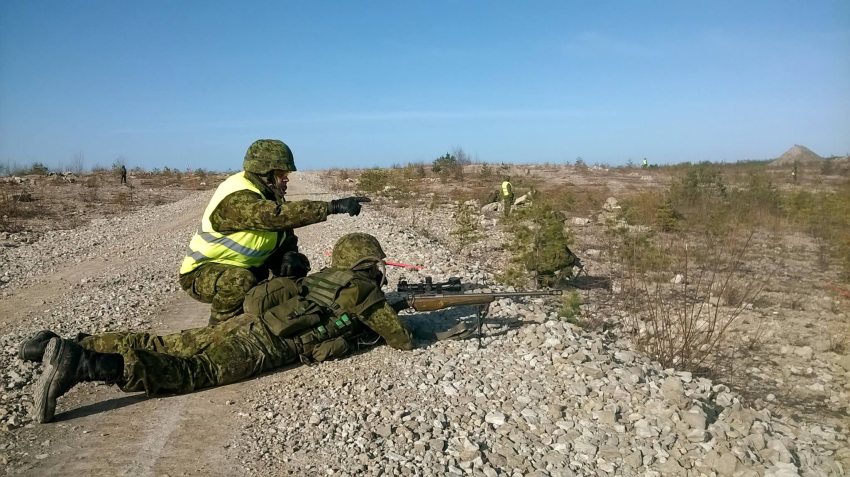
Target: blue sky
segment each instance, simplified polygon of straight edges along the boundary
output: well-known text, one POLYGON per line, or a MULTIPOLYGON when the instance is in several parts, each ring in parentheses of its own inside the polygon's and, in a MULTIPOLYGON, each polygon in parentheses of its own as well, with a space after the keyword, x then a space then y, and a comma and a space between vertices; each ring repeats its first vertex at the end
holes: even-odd
POLYGON ((850 3, 846 1, 689 2, 531 1, 296 1, 252 2, 152 1, 4 1, 0 3, 0 164, 39 161, 56 168, 82 154, 86 166, 109 165, 121 155, 130 166, 225 169, 239 169, 246 147, 257 138, 280 138, 292 146, 299 168, 364 167, 431 160, 459 146, 476 159, 491 162, 562 162, 581 157, 588 163, 620 164, 647 156, 652 162, 730 161, 776 157, 794 144, 803 144, 824 156, 850 153, 850 3))

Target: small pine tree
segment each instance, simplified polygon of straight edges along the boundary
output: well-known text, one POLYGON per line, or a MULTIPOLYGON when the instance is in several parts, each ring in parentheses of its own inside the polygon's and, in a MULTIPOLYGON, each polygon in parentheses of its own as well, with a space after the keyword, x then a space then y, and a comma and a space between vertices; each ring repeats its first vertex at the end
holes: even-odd
POLYGON ((468 204, 461 204, 458 208, 454 216, 456 227, 450 234, 457 237, 459 244, 461 250, 467 246, 478 241, 481 238, 480 233, 480 227, 477 215, 474 212, 473 206, 468 204))

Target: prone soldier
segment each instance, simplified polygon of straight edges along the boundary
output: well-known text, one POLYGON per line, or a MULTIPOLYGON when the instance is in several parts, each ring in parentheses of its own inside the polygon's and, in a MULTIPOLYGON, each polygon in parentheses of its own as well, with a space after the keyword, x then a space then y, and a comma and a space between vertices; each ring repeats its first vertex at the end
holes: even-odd
POLYGON ((33 361, 42 360, 43 371, 34 388, 35 419, 43 423, 53 420, 57 400, 75 385, 86 380, 116 384, 126 392, 145 391, 148 396, 163 393, 187 393, 195 390, 232 383, 296 362, 314 362, 341 357, 350 353, 367 334, 372 342, 377 335, 397 350, 413 349, 412 336, 380 289, 386 282, 383 250, 377 239, 365 233, 352 233, 339 238, 333 249, 331 266, 297 281, 282 277, 271 278, 252 289, 245 298, 244 314, 217 325, 161 336, 148 333, 115 332, 96 335, 80 335, 78 340, 62 339, 50 331, 42 331, 20 345, 19 354, 22 359, 33 361))

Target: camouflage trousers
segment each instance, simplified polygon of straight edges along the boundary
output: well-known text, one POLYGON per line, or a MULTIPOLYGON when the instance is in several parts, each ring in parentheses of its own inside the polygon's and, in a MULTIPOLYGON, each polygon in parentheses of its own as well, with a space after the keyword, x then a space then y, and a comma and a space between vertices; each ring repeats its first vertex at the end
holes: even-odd
POLYGON ((512 207, 514 201, 514 197, 512 196, 507 196, 502 198, 503 208, 503 215, 504 217, 508 217, 510 215, 512 207))
POLYGON ((124 359, 124 383, 120 384, 121 389, 128 392, 144 391, 149 395, 160 393, 186 393, 205 388, 232 383, 298 361, 298 353, 290 340, 285 340, 271 333, 261 321, 249 315, 242 315, 215 326, 192 329, 168 335, 155 335, 148 333, 115 332, 85 337, 80 342, 81 347, 103 353, 121 353, 124 359))
POLYGON ((180 276, 179 280, 182 288, 195 299, 204 303, 211 303, 211 308, 209 324, 214 325, 225 321, 242 313, 243 309, 242 304, 247 292, 257 284, 259 280, 252 270, 233 266, 215 263, 206 263, 193 271, 180 276))

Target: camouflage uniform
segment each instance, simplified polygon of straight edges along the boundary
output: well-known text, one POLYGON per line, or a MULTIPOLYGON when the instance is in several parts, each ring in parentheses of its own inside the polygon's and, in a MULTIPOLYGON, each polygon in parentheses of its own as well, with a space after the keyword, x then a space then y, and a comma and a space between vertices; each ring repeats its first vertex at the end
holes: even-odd
POLYGON ((390 306, 372 277, 363 271, 351 272, 341 267, 323 270, 297 282, 284 278, 273 278, 252 289, 245 299, 245 313, 222 324, 161 336, 144 333, 109 333, 83 338, 80 343, 83 348, 102 353, 120 353, 124 360, 124 379, 119 384, 123 391, 145 391, 148 395, 162 392, 179 393, 235 382, 270 370, 301 361, 320 361, 345 355, 355 346, 357 337, 370 330, 381 336, 394 348, 408 350, 413 348, 411 335, 390 306), (317 306, 313 300, 334 276, 348 273, 351 278, 339 291, 331 306, 317 306))
POLYGON ((328 201, 308 201, 286 202, 282 194, 268 185, 268 179, 264 179, 260 174, 246 169, 268 173, 274 168, 282 170, 296 170, 288 146, 279 141, 269 140, 258 140, 249 149, 245 159, 246 171, 243 176, 260 192, 242 190, 229 194, 216 207, 209 218, 214 231, 223 234, 228 234, 243 231, 270 231, 281 232, 279 242, 274 253, 259 267, 241 267, 209 260, 187 273, 181 273, 179 280, 181 286, 190 296, 204 303, 211 303, 210 324, 216 324, 242 313, 242 303, 246 293, 260 281, 268 277, 270 271, 279 270, 282 254, 291 251, 298 251, 297 238, 292 230, 296 228, 324 221, 330 212, 328 201), (266 160, 274 153, 280 154, 282 149, 284 158, 266 160))
POLYGON ((212 304, 210 323, 215 324, 242 313, 242 302, 247 292, 260 281, 268 277, 270 271, 279 269, 281 256, 288 251, 298 251, 298 240, 292 229, 324 221, 328 214, 328 203, 320 201, 306 201, 284 202, 282 198, 274 199, 274 193, 254 174, 246 172, 246 177, 265 193, 262 197, 250 191, 240 191, 227 196, 214 211, 210 219, 216 232, 227 233, 243 230, 283 231, 284 237, 276 251, 266 262, 262 268, 244 268, 215 263, 206 263, 191 272, 181 275, 179 279, 182 288, 194 298, 202 302, 212 304))

